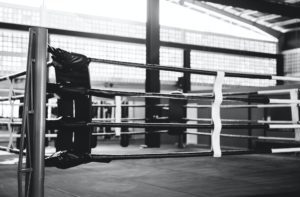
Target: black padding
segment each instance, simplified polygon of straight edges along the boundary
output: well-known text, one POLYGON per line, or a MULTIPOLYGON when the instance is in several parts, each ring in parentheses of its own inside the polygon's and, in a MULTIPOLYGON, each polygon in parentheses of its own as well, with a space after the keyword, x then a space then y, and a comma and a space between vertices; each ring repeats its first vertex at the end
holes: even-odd
MULTIPOLYGON (((49 50, 52 55, 53 62, 51 63, 54 65, 56 76, 56 83, 61 87, 81 89, 82 90, 89 89, 91 88, 90 81, 89 67, 90 59, 83 55, 74 53, 70 53, 61 49, 56 49, 49 46, 49 50)), ((67 94, 60 91, 55 92, 59 95, 58 104, 58 116, 62 116, 64 120, 70 118, 80 122, 91 122, 92 119, 91 106, 92 105, 90 96, 85 95, 67 94)), ((92 132, 91 128, 86 127, 84 128, 62 128, 58 131, 58 135, 56 143, 56 147, 57 151, 61 151, 66 150, 73 151, 79 153, 90 153, 92 144, 91 145, 92 132)))
MULTIPOLYGON (((61 169, 65 169, 77 166, 83 164, 87 163, 92 162, 92 159, 90 154, 86 153, 81 153, 66 151, 60 151, 50 156, 45 158, 45 166, 48 167, 56 167, 61 169)), ((96 161, 99 162, 108 163, 112 160, 110 159, 104 159, 100 160, 100 159, 96 161)))
MULTIPOLYGON (((169 122, 172 123, 181 123, 185 124, 186 122, 187 121, 183 118, 186 118, 186 110, 187 100, 183 99, 170 99, 169 102, 169 122)), ((171 128, 167 131, 171 135, 180 135, 184 133, 185 129, 186 128, 171 128)))
MULTIPOLYGON (((112 107, 102 107, 101 110, 101 114, 104 115, 102 118, 111 118, 112 116, 112 111, 113 111, 112 107)), ((113 133, 112 128, 110 127, 105 127, 100 129, 103 129, 102 132, 105 131, 105 133, 113 133)), ((103 138, 106 140, 110 140, 112 136, 111 135, 107 135, 103 138)), ((105 103, 104 101, 103 103, 105 103)))
POLYGON ((120 145, 123 147, 128 147, 130 143, 130 136, 125 134, 121 134, 120 139, 120 145))
MULTIPOLYGON (((73 135, 73 130, 69 128, 65 128, 63 129, 59 129, 57 133, 57 136, 55 144, 56 148, 57 151, 68 150, 74 149, 73 148, 73 139, 72 141, 73 135)), ((57 103, 58 109, 57 107, 59 117, 63 117, 65 119, 69 117, 73 117, 73 102, 72 98, 63 97, 62 99, 58 99, 57 103)))
POLYGON ((91 88, 90 83, 89 68, 88 68, 90 61, 86 56, 79 54, 74 53, 70 53, 61 49, 56 49, 52 48, 52 56, 53 62, 52 62, 55 68, 56 76, 56 82, 59 84, 64 85, 75 88, 78 87, 91 88))
MULTIPOLYGON (((74 151, 79 152, 85 152, 83 153, 89 152, 92 146, 91 141, 92 135, 91 137, 92 132, 92 128, 77 128, 74 133, 74 151)), ((87 96, 83 96, 78 98, 78 97, 74 100, 75 104, 75 120, 78 121, 92 122, 91 111, 91 98, 87 96)))
MULTIPOLYGON (((91 148, 95 148, 97 145, 97 136, 92 136, 91 141, 91 148)), ((92 110, 91 110, 92 112, 92 116, 91 114, 92 118, 93 118, 97 117, 97 113, 98 107, 94 106, 92 106, 92 110)), ((94 127, 93 129, 92 127, 92 132, 95 133, 96 133, 98 128, 94 127)))
MULTIPOLYGON (((128 147, 130 143, 130 137, 131 139, 130 135, 122 134, 121 133, 120 140, 120 145, 123 147, 128 147)), ((125 106, 123 106, 121 112, 122 110, 121 114, 122 112, 121 117, 124 118, 128 118, 129 114, 129 108, 125 106)), ((122 128, 121 131, 123 133, 129 132, 129 129, 127 128, 122 128)), ((128 102, 124 102, 121 104, 128 104, 128 102)))

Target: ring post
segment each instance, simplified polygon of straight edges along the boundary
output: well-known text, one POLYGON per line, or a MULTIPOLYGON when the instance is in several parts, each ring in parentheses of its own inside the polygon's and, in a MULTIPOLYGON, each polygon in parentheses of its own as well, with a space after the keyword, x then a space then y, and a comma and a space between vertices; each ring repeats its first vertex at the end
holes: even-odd
POLYGON ((47 63, 46 65, 47 57, 47 52, 48 36, 47 29, 38 27, 35 27, 30 30, 36 33, 36 39, 35 46, 31 46, 36 50, 33 51, 35 58, 35 62, 32 69, 33 73, 32 77, 33 83, 33 105, 34 109, 33 120, 33 129, 31 133, 32 137, 32 166, 33 172, 30 184, 31 185, 29 193, 29 197, 44 197, 44 167, 45 145, 45 132, 46 100, 46 93, 47 71, 47 63))
POLYGON ((221 118, 220 109, 223 99, 222 91, 222 87, 225 75, 225 73, 224 72, 220 72, 218 71, 215 81, 213 89, 214 97, 214 101, 212 105, 211 114, 213 124, 213 128, 211 132, 211 144, 214 158, 215 157, 221 157, 222 154, 220 144, 220 137, 222 126, 221 118))
MULTIPOLYGON (((160 0, 147 0, 147 11, 146 34, 146 63, 152 65, 151 68, 153 69, 147 69, 146 72, 145 91, 149 93, 160 93, 160 74, 159 70, 152 70, 159 64, 160 54, 159 52, 160 48, 160 37, 159 14, 159 10, 160 0)), ((145 101, 146 106, 145 111, 146 122, 150 123, 157 122, 156 117, 160 116, 161 110, 155 105, 160 104, 160 98, 146 98, 145 101)), ((148 128, 146 130, 147 134, 145 136, 145 145, 150 148, 160 147, 161 142, 160 135, 155 128, 152 129, 148 128)))

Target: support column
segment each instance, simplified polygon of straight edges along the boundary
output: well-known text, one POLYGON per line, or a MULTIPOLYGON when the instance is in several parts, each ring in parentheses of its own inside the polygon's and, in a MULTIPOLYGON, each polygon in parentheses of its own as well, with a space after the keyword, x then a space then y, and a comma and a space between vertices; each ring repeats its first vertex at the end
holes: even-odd
MULTIPOLYGON (((191 74, 186 72, 185 72, 183 76, 184 80, 183 89, 183 93, 189 93, 187 92, 191 91, 191 74)), ((191 57, 190 59, 191 55, 191 50, 189 49, 185 49, 184 52, 183 56, 184 60, 183 58, 184 63, 183 66, 185 68, 191 68, 191 57)))
MULTIPOLYGON (((279 55, 279 56, 276 60, 276 75, 279 76, 284 76, 284 60, 283 55, 279 55)), ((277 80, 276 83, 278 85, 283 85, 284 83, 283 81, 277 80)))
MULTIPOLYGON (((147 12, 146 35, 146 64, 159 64, 160 33, 159 20, 159 0, 147 0, 147 12)), ((160 76, 158 70, 146 70, 146 74, 145 91, 148 92, 160 92, 160 76)), ((146 107, 146 122, 150 123, 151 122, 155 122, 156 117, 160 116, 160 108, 155 105, 160 104, 160 99, 152 98, 146 98, 145 101, 146 107)), ((160 133, 153 133, 157 129, 146 129, 147 134, 145 136, 145 144, 149 147, 160 147, 160 133)))
POLYGON ((47 71, 47 52, 48 36, 47 29, 43 28, 32 28, 32 30, 36 35, 36 42, 35 46, 32 46, 35 59, 32 68, 33 92, 33 130, 31 131, 32 143, 32 177, 30 182, 30 186, 29 196, 34 197, 44 197, 44 168, 45 146, 45 128, 46 120, 45 122, 46 110, 46 93, 47 71))
MULTIPOLYGON (((184 73, 183 78, 183 93, 187 93, 191 91, 191 74, 189 73, 184 73)), ((185 49, 183 53, 183 67, 186 68, 191 68, 191 50, 189 49, 185 49)), ((197 144, 198 142, 198 135, 186 134, 185 140, 186 144, 197 144)), ((187 118, 196 119, 198 118, 198 109, 194 108, 187 108, 187 118)), ((187 132, 197 132, 197 129, 187 129, 187 132)), ((189 121, 189 123, 193 123, 195 124, 198 122, 196 121, 189 121)), ((193 103, 196 104, 198 103, 193 103)))

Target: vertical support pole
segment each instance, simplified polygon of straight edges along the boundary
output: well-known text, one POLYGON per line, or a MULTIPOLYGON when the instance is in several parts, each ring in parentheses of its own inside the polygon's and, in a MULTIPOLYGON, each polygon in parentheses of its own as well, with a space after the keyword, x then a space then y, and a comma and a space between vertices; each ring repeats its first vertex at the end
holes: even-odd
MULTIPOLYGON (((159 16, 159 0, 147 0, 147 12, 146 35, 146 64, 159 64, 160 35, 159 16)), ((145 91, 148 92, 160 92, 160 75, 158 70, 146 70, 146 74, 145 91)), ((155 122, 156 117, 160 116, 160 109, 156 105, 160 103, 160 99, 154 98, 145 98, 146 110, 146 122, 155 122)), ((160 133, 153 133, 156 129, 146 129, 147 134, 145 136, 145 144, 149 147, 160 147, 160 133)))
MULTIPOLYGON (((282 54, 278 56, 276 60, 276 75, 279 76, 284 76, 284 59, 282 54)), ((277 80, 276 83, 278 85, 283 85, 284 83, 283 81, 277 80)))
MULTIPOLYGON (((183 93, 187 93, 191 91, 191 74, 185 72, 183 75, 183 93)), ((183 67, 186 68, 191 68, 191 50, 189 49, 185 49, 183 52, 183 67)), ((197 144, 198 140, 198 136, 196 135, 186 134, 186 140, 185 138, 186 144, 197 144)), ((196 109, 187 108, 187 118, 198 118, 198 110, 196 109)), ((194 129, 187 129, 188 132, 192 132, 196 130, 194 129)), ((195 123, 197 123, 197 121, 192 122, 195 123)))
POLYGON ((213 124, 213 128, 211 136, 211 142, 213 154, 214 157, 221 157, 222 155, 220 143, 220 135, 222 127, 221 116, 221 105, 223 100, 222 87, 224 79, 225 73, 223 72, 218 71, 217 74, 215 81, 213 90, 214 96, 214 101, 212 105, 211 113, 213 124))
POLYGON ((31 177, 29 196, 32 197, 44 197, 44 167, 45 145, 45 128, 46 120, 45 122, 46 110, 46 93, 47 71, 47 63, 46 65, 47 57, 47 52, 48 36, 47 29, 43 28, 32 28, 36 35, 36 40, 33 53, 35 54, 35 60, 32 67, 33 93, 33 109, 34 107, 33 116, 33 130, 31 131, 32 141, 32 179, 31 177))
MULTIPOLYGON (((115 96, 115 122, 117 123, 121 123, 122 108, 121 106, 122 102, 121 100, 121 96, 115 96)), ((120 136, 121 134, 121 128, 115 128, 115 134, 116 136, 120 136)))
POLYGON ((29 37, 28 49, 27 60, 27 68, 26 73, 25 90, 23 102, 24 103, 22 113, 22 124, 20 142, 20 149, 18 165, 18 197, 23 197, 23 187, 25 187, 25 196, 28 197, 29 195, 31 175, 32 175, 32 169, 31 158, 32 150, 31 146, 32 146, 31 136, 29 135, 29 131, 31 131, 32 125, 32 114, 33 108, 32 110, 33 105, 32 98, 32 64, 34 63, 35 55, 34 53, 36 44, 35 43, 36 39, 35 38, 35 32, 30 28, 29 37), (24 151, 25 147, 24 146, 25 142, 27 143, 26 150, 26 158, 25 169, 23 162, 24 155, 24 151), (25 173, 25 186, 23 183, 23 176, 25 173), (25 139, 25 134, 26 136, 26 142, 25 139))
MULTIPOLYGON (((128 118, 134 118, 135 116, 135 114, 134 107, 129 107, 128 110, 129 108, 128 114, 128 118)), ((128 105, 134 105, 134 101, 130 100, 128 101, 128 105)), ((130 132, 133 131, 133 128, 128 128, 128 129, 130 132)), ((133 138, 131 139, 135 139, 133 136, 135 135, 130 136, 133 138)), ((132 122, 134 121, 129 121, 132 122)))
MULTIPOLYGON (((298 104, 294 103, 296 104, 291 104, 291 111, 292 121, 298 122, 299 120, 299 109, 298 104)), ((290 99, 293 100, 298 100, 298 94, 299 90, 298 89, 294 89, 290 91, 290 99)), ((295 134, 294 139, 295 137, 295 141, 300 141, 300 129, 294 129, 295 134)))
MULTIPOLYGON (((183 92, 184 93, 189 93, 187 92, 191 91, 191 74, 186 72, 185 72, 183 76, 184 77, 183 92)), ((183 56, 184 60, 183 58, 184 63, 183 66, 185 68, 191 68, 191 50, 189 49, 185 49, 184 52, 183 56)))

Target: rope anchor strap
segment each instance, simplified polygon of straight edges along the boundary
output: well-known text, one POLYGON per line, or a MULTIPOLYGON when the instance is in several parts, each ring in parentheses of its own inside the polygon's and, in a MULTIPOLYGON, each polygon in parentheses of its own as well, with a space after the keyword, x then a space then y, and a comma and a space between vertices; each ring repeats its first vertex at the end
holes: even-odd
POLYGON ((213 103, 212 106, 211 115, 213 123, 213 127, 214 126, 211 132, 212 133, 211 138, 211 142, 212 146, 211 148, 213 152, 213 156, 216 157, 221 157, 222 154, 220 144, 220 136, 222 127, 221 116, 220 112, 221 106, 223 100, 222 87, 225 75, 225 73, 223 72, 218 72, 216 77, 213 89, 214 97, 215 98, 213 103))

